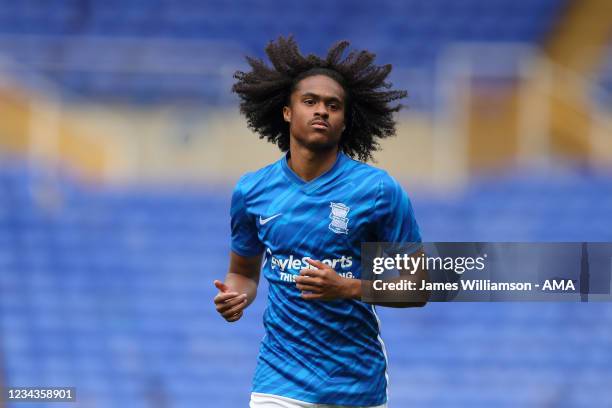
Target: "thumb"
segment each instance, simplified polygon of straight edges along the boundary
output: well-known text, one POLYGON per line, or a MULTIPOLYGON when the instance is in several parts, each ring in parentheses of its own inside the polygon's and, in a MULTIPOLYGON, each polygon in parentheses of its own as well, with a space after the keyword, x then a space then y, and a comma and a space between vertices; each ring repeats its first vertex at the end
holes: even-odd
POLYGON ((214 283, 215 287, 224 293, 229 291, 229 287, 222 282, 218 280, 215 280, 214 283))

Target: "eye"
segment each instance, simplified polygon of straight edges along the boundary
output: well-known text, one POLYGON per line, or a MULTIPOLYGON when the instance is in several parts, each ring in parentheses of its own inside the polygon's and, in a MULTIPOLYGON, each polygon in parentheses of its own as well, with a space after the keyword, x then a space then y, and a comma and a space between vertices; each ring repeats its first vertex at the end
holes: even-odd
POLYGON ((315 101, 312 99, 306 99, 305 98, 304 103, 307 105, 311 106, 315 104, 315 101))
POLYGON ((328 104, 329 108, 333 110, 337 110, 339 109, 339 105, 335 103, 332 103, 328 104))

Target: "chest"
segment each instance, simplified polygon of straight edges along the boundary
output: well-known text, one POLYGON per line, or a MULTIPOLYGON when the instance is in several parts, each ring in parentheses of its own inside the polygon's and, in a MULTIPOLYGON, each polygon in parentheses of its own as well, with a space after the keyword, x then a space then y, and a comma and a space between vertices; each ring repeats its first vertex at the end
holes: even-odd
POLYGON ((256 223, 259 238, 266 247, 278 252, 324 253, 344 253, 348 250, 357 251, 361 243, 369 239, 372 231, 371 216, 373 210, 374 198, 371 194, 355 192, 348 185, 346 188, 332 189, 324 194, 310 195, 295 191, 286 191, 280 194, 269 196, 259 201, 253 208, 253 215, 256 223))

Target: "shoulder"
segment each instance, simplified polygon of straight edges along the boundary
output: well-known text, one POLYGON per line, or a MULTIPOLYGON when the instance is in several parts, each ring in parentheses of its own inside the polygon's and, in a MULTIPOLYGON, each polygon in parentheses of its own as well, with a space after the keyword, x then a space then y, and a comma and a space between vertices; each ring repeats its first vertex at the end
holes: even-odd
POLYGON ((376 190, 378 194, 395 193, 403 190, 399 182, 385 170, 366 163, 350 159, 349 167, 350 177, 361 181, 361 184, 368 187, 376 190))
POLYGON ((259 188, 260 188, 272 179, 279 176, 281 169, 280 160, 279 160, 255 171, 245 173, 240 178, 236 184, 234 191, 246 196, 252 193, 259 188))

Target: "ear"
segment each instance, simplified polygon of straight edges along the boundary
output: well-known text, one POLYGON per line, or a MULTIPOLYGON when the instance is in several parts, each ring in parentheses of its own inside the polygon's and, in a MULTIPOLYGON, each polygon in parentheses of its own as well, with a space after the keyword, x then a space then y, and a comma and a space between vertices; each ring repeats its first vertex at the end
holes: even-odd
POLYGON ((287 122, 291 122, 291 108, 288 106, 284 106, 283 109, 283 116, 285 121, 287 122))

